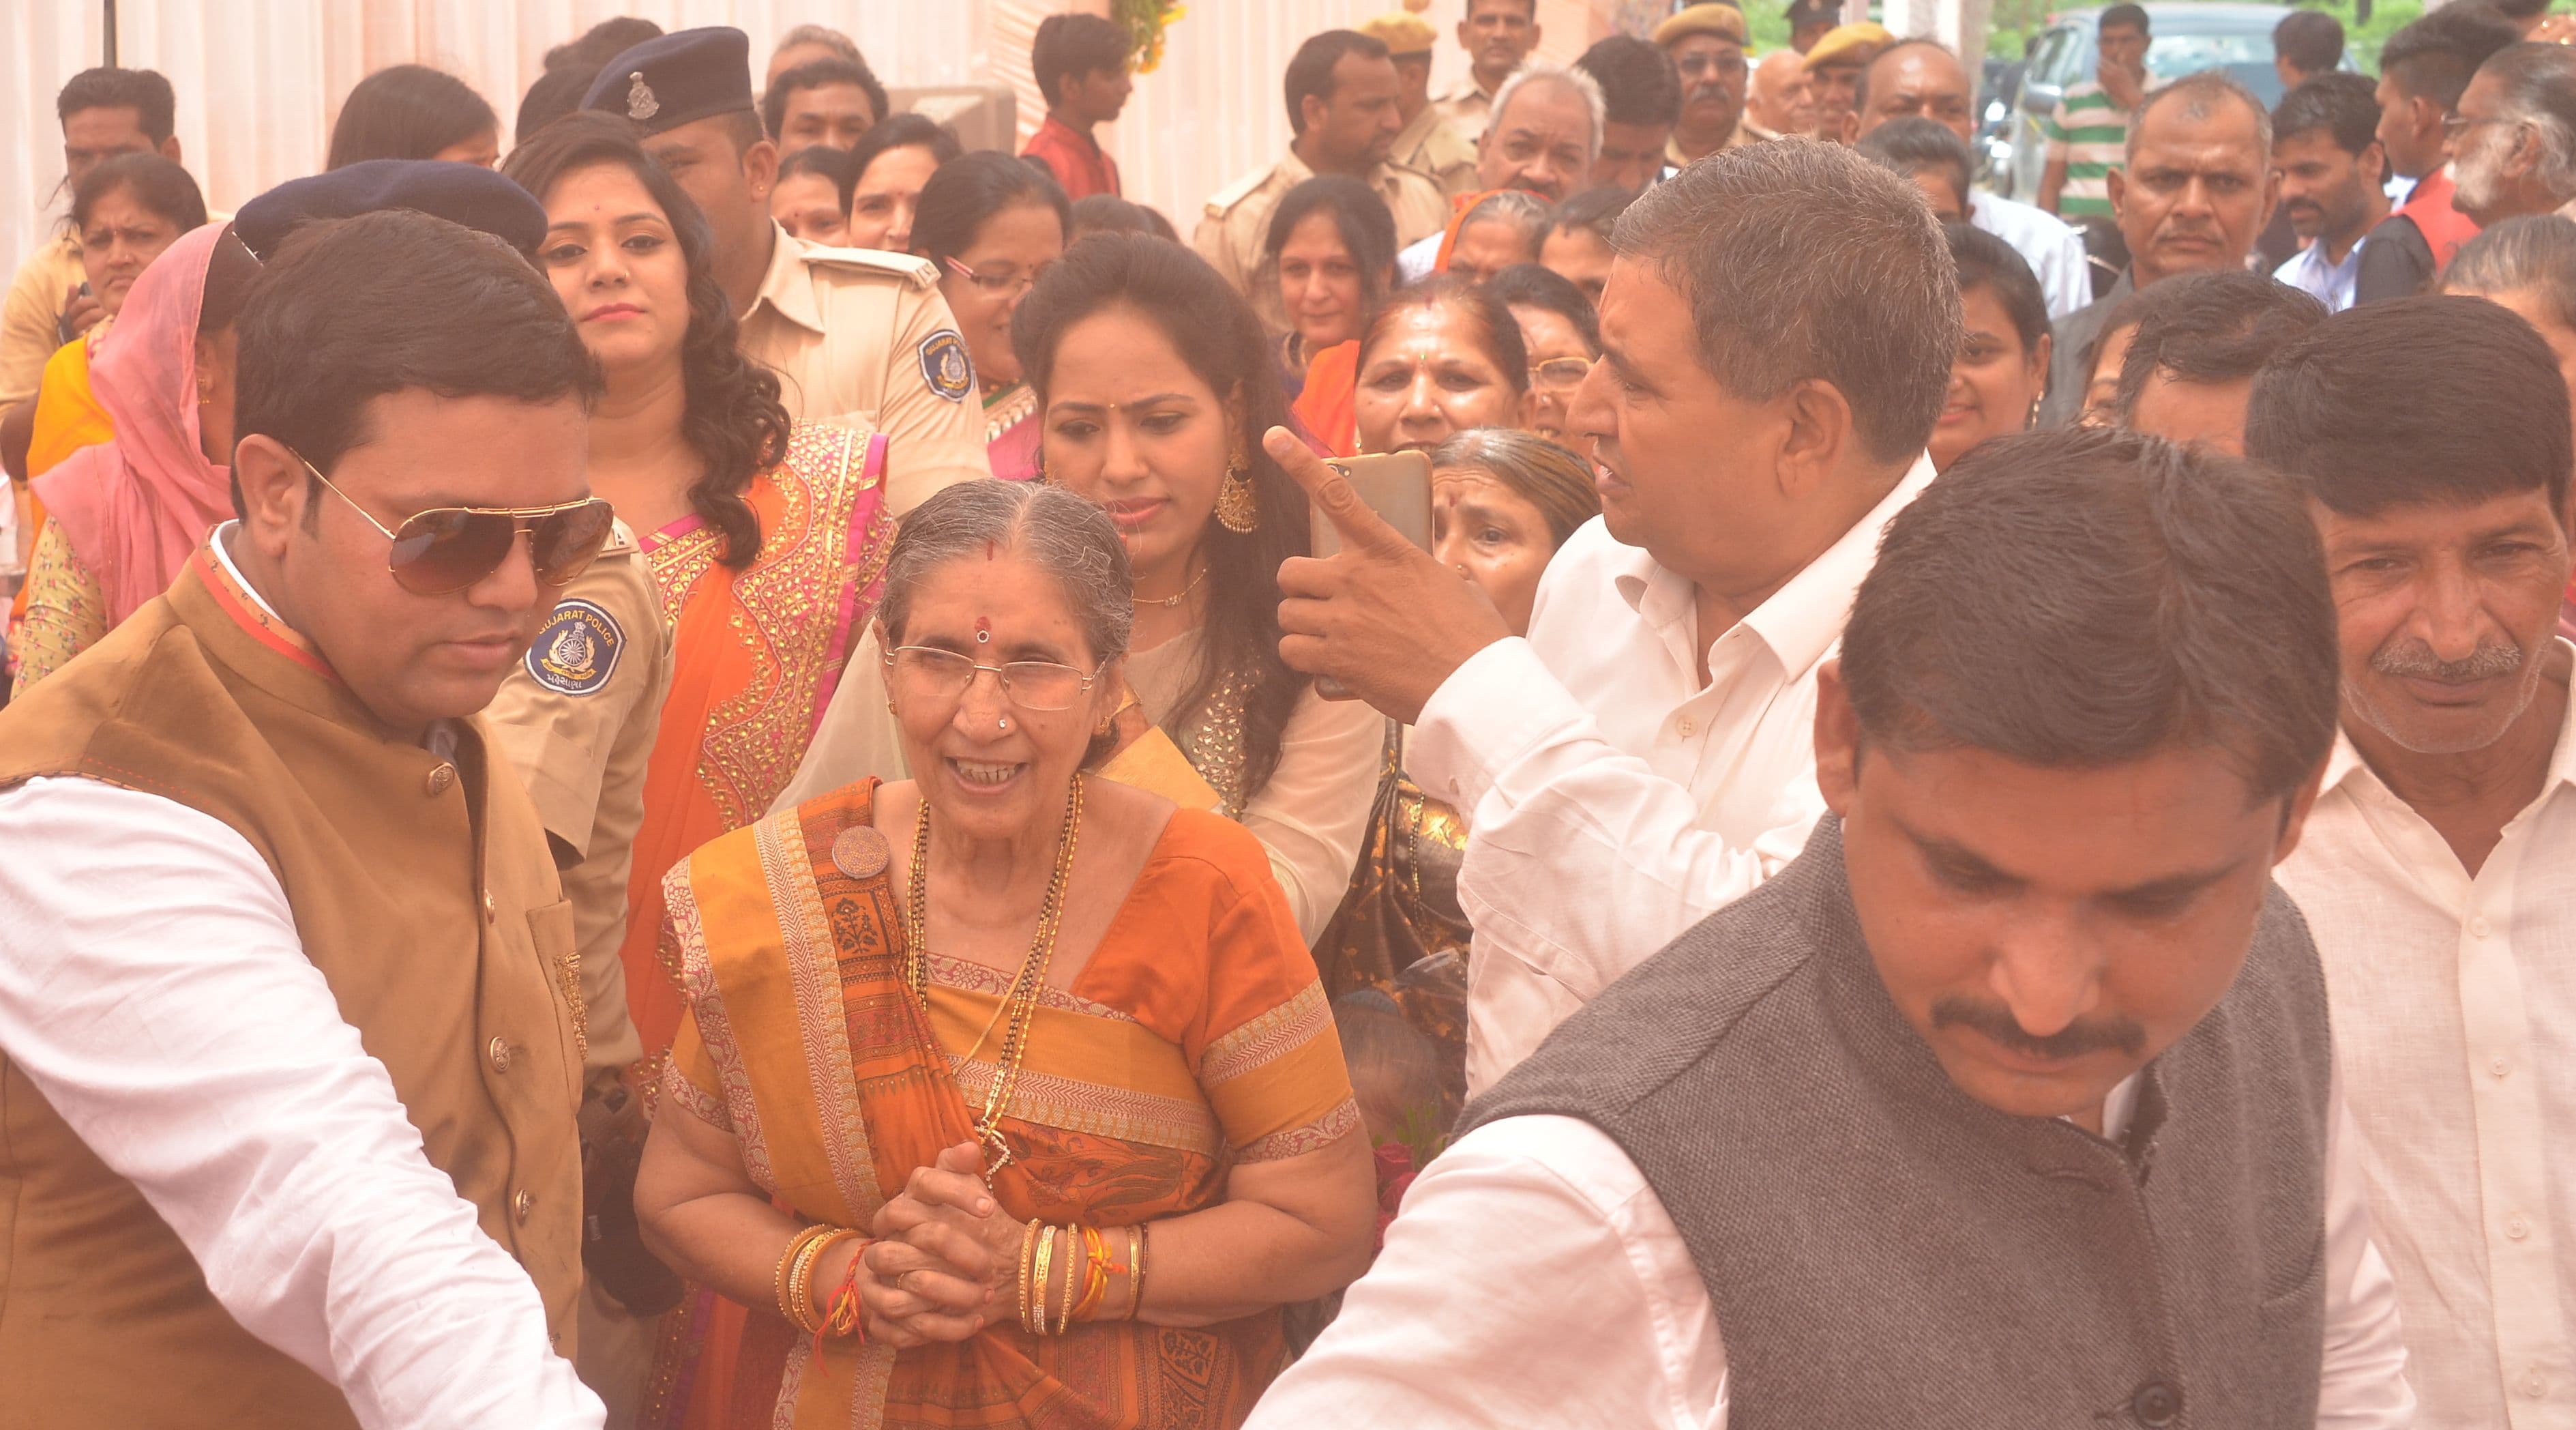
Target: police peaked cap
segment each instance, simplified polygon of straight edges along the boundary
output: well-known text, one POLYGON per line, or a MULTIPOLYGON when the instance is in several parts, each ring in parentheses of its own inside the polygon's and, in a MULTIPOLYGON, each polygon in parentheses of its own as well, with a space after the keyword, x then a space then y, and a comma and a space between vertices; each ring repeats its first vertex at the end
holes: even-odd
POLYGON ((716 115, 756 111, 751 84, 749 39, 742 30, 724 25, 668 33, 630 47, 603 66, 584 98, 582 108, 622 114, 650 135, 716 115))

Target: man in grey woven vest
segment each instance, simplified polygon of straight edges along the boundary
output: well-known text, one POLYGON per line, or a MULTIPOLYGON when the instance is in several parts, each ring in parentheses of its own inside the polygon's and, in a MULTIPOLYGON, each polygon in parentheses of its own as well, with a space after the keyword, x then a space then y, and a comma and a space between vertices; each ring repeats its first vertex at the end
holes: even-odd
POLYGON ((1255 1430, 1334 1427, 2208 1427, 2403 1426, 2413 1412, 2388 1271, 2375 1250, 2331 1059, 2323 978, 2303 921, 2269 875, 2296 844, 2335 733, 2336 621, 2315 531, 2288 484, 2240 462, 2127 432, 2060 431, 2003 439, 1961 461, 1894 517, 1818 689, 1816 771, 1829 812, 1795 862, 1622 977, 1467 1110, 1460 1138, 1411 1187, 1378 1261, 1317 1345, 1281 1378, 1250 1421, 1255 1430))

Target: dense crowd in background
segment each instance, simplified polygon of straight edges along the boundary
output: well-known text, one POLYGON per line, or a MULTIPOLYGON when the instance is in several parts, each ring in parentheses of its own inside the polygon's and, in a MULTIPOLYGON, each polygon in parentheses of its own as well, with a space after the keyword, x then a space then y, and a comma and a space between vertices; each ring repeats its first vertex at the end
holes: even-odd
POLYGON ((1788 47, 1757 54, 1738 4, 1698 3, 1549 63, 1534 0, 1472 0, 1446 36, 1408 5, 1302 43, 1279 80, 1290 145, 1181 216, 1129 200, 1101 136, 1142 82, 1131 32, 1090 14, 1047 18, 1028 57, 1046 113, 1012 151, 969 148, 836 31, 795 27, 756 72, 751 36, 614 18, 558 47, 507 122, 459 78, 410 63, 370 74, 339 103, 324 171, 210 212, 157 72, 92 68, 62 87, 63 225, 20 265, 0 313, 0 572, 11 590, 0 764, 0 1419, 17 1426, 1400 1427, 2062 1424, 2576 1429, 2576 510, 2576 23, 2537 0, 2458 0, 2395 31, 2365 76, 2325 10, 2279 20, 2273 106, 2221 70, 2159 76, 2149 11, 2102 8, 2027 202, 1989 187, 1975 68, 1943 44, 1791 0, 1788 47))

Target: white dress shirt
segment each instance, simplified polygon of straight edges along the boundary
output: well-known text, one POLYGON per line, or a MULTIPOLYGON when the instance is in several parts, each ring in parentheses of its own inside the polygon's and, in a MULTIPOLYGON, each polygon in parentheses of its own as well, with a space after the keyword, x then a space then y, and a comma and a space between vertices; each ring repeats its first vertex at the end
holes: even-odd
POLYGON ((2028 262, 2039 281, 2048 314, 2053 320, 2093 303, 2092 282, 2082 234, 2056 216, 2034 206, 1980 191, 1973 195, 1969 224, 2004 240, 2028 262))
POLYGON ((2339 312, 2354 305, 2361 250, 2365 240, 2355 242, 2340 264, 2327 263, 2321 241, 2312 241, 2278 267, 2273 275, 2277 280, 2306 292, 2325 305, 2329 313, 2339 312))
MULTIPOLYGON (((290 907, 275 874, 239 832, 178 801, 81 778, 36 778, 0 795, 0 1047, 107 1167, 132 1182, 195 1258, 214 1297, 247 1331, 340 1388, 361 1426, 432 1430, 503 1425, 588 1430, 604 1423, 603 1406, 550 1347, 543 1303, 523 1268, 485 1234, 447 1175, 432 1165, 384 1067, 365 1051, 323 976, 303 954, 290 907)), ((214 551, 231 568, 219 529, 214 551)))
POLYGON ((1471 816, 1458 887, 1473 929, 1467 1070, 1470 1092, 1481 1091, 1535 1049, 1560 1020, 1710 913, 1756 886, 1798 854, 1824 808, 1814 780, 1815 671, 1835 647, 1884 525, 1933 478, 1927 457, 1840 539, 1725 633, 1697 634, 1693 584, 1611 538, 1598 518, 1576 531, 1548 565, 1526 637, 1495 642, 1463 664, 1428 701, 1408 749, 1409 771, 1424 789, 1471 816), (1701 684, 1697 658, 1704 642, 1710 679, 1701 684))
POLYGON ((2427 1430, 2576 1428, 2576 1354, 2571 1354, 2570 1317, 2576 1314, 2576 737, 2576 702, 2572 701, 2539 796, 2504 826, 2501 840, 2472 878, 2442 837, 2340 741, 2297 850, 2277 873, 2310 922, 2325 967, 2338 1062, 2347 1083, 2378 1235, 2396 1276, 2427 1430))
MULTIPOLYGON (((1725 1353, 1706 1284, 1661 1202, 1620 1146, 1591 1124, 1569 1116, 1509 1116, 1474 1130, 1440 1155, 1408 1190, 1374 1267, 1347 1292, 1338 1318, 1259 1402, 1245 1430, 1428 1430, 1536 1426, 1562 1430, 1726 1430, 1729 1392, 1725 1353)), ((2329 1105, 2325 1340, 2317 1424, 2321 1430, 2378 1430, 2408 1425, 2412 1407, 2393 1289, 2375 1248, 2341 1106, 2329 1105)))

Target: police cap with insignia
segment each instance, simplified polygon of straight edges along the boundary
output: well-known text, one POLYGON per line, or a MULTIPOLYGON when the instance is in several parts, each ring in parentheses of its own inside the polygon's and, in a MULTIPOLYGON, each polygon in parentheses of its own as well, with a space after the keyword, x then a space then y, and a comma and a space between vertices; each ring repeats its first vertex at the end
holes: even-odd
POLYGON ((384 159, 364 161, 279 185, 243 204, 234 221, 235 233, 253 253, 266 261, 292 230, 311 220, 344 218, 386 209, 412 209, 499 237, 532 259, 547 230, 546 210, 532 195, 492 169, 453 161, 384 159))
POLYGON ((672 32, 633 46, 605 64, 583 100, 582 108, 622 114, 648 134, 657 134, 705 118, 738 112, 756 113, 751 84, 748 37, 743 31, 723 25, 672 32))

